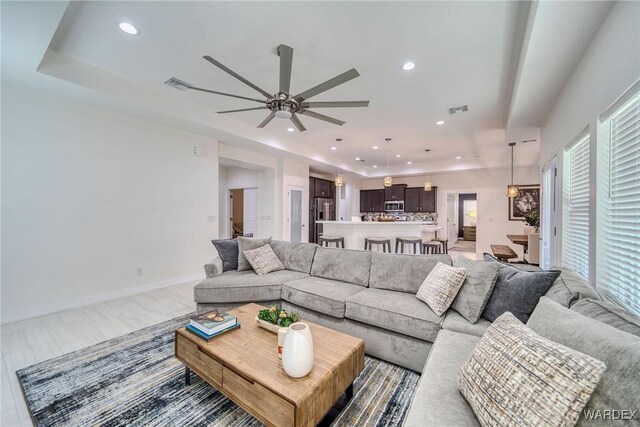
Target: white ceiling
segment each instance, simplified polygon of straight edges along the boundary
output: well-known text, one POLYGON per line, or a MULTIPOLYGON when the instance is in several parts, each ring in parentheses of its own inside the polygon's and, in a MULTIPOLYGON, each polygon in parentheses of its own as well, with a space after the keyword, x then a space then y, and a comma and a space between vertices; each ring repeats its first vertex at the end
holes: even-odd
MULTIPOLYGON (((537 129, 567 78, 611 7, 595 2, 573 2, 559 9, 560 17, 545 3, 545 13, 529 14, 530 2, 488 2, 85 2, 71 6, 61 21, 50 47, 58 62, 41 71, 89 87, 93 77, 110 81, 92 88, 143 106, 147 110, 158 109, 158 121, 173 113, 204 127, 223 129, 232 144, 234 135, 262 144, 307 158, 319 170, 339 164, 368 177, 385 174, 388 153, 394 174, 500 166, 510 162, 507 138, 515 133, 523 139, 539 136, 537 129), (254 129, 267 112, 246 112, 220 116, 214 111, 258 106, 252 102, 191 91, 183 93, 162 84, 173 76, 197 86, 252 97, 261 95, 200 58, 208 54, 269 92, 276 92, 278 80, 278 57, 274 49, 281 43, 294 47, 292 92, 300 92, 354 67, 362 76, 316 97, 313 101, 371 100, 370 108, 330 109, 315 110, 348 122, 341 127, 301 116, 308 132, 286 132, 291 123, 276 118, 264 129, 254 129), (578 27, 561 46, 561 52, 575 52, 569 59, 558 55, 553 43, 563 36, 563 23, 577 10, 589 23, 578 27), (128 37, 116 25, 126 21, 138 26, 142 34, 128 37), (470 112, 449 116, 446 108, 468 103, 470 112), (517 84, 535 88, 541 82, 554 88, 545 92, 528 92, 517 84), (399 68, 407 59, 416 63, 416 69, 408 73, 399 68), (540 67, 545 58, 545 45, 556 66, 540 67), (186 115, 184 106, 207 113, 199 117, 186 115), (516 117, 517 129, 507 129, 507 120, 516 117), (337 138, 343 139, 335 153, 329 150, 337 138), (529 46, 535 46, 536 55, 524 56, 529 46), (169 114, 167 104, 184 107, 169 114), (391 149, 387 150, 383 138, 392 137, 391 149), (366 164, 355 164, 354 157, 366 158, 366 164), (66 69, 60 65, 61 57, 68 58, 66 69), (444 126, 436 126, 437 119, 446 121, 444 126), (524 26, 522 16, 528 17, 528 27, 524 26)), ((518 146, 517 161, 523 165, 538 162, 538 143, 518 146)))

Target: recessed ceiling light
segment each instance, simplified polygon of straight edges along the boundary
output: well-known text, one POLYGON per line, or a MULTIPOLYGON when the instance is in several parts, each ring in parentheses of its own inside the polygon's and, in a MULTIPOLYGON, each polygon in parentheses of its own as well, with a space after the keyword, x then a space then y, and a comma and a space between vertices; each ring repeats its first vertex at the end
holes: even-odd
POLYGON ((458 160, 462 159, 462 156, 456 156, 455 158, 458 160))
POLYGON ((377 168, 378 166, 377 165, 373 165, 373 168, 377 168))
POLYGON ((124 32, 131 35, 138 35, 139 31, 136 27, 129 23, 125 22, 119 24, 119 28, 124 32))
POLYGON ((331 150, 335 151, 336 149, 337 151, 337 147, 333 146, 332 148, 331 146, 331 150))
POLYGON ((408 161, 407 164, 410 165, 412 164, 412 161, 408 161))
POLYGON ((400 154, 395 154, 397 155, 394 157, 399 158, 402 156, 400 154))
POLYGON ((376 150, 380 147, 376 146, 371 147, 375 150, 376 150))
POLYGON ((437 121, 436 124, 437 125, 444 125, 445 123, 444 121, 440 120, 441 121, 437 121))
POLYGON ((294 128, 290 127, 286 130, 289 132, 294 132, 295 130, 294 128))
POLYGON ((409 71, 414 69, 415 67, 415 63, 408 61, 410 62, 407 62, 402 65, 402 69, 406 71, 409 71))
POLYGON ((360 161, 361 160, 358 156, 357 158, 356 156, 355 161, 360 161))

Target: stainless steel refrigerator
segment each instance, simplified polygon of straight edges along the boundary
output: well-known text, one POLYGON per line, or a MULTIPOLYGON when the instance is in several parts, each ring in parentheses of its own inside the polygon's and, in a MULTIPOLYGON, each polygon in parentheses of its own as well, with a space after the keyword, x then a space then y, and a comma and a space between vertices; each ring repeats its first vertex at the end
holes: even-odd
POLYGON ((335 202, 333 199, 325 198, 314 198, 310 214, 312 221, 311 227, 313 231, 312 242, 317 244, 318 238, 322 235, 323 229, 323 225, 318 223, 315 221, 326 220, 336 220, 336 211, 335 202))

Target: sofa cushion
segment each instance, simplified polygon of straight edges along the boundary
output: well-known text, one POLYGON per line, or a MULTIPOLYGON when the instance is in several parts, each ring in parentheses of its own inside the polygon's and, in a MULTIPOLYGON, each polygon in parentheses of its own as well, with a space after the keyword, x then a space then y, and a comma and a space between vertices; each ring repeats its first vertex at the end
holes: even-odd
POLYGON ((607 368, 602 361, 541 336, 523 324, 508 311, 497 319, 487 330, 478 343, 469 359, 460 370, 458 377, 459 389, 472 408, 482 425, 503 426, 574 426, 607 368))
POLYGON ((218 276, 206 279, 195 286, 194 291, 195 302, 200 303, 221 303, 252 302, 278 300, 280 299, 281 289, 282 283, 298 279, 309 276, 303 273, 285 270, 276 271, 259 277, 253 270, 250 271, 229 271, 218 276))
POLYGON ((245 255, 244 256, 244 251, 249 250, 256 249, 271 243, 271 237, 265 238, 260 238, 244 237, 240 236, 237 238, 238 242, 238 271, 252 270, 252 268, 245 255))
POLYGON ((443 317, 437 315, 426 305, 420 301, 412 294, 402 292, 370 288, 361 291, 347 299, 345 317, 364 323, 432 342, 434 341, 443 321, 443 317))
POLYGON ((442 325, 442 329, 460 333, 463 333, 476 336, 481 336, 491 324, 488 320, 481 318, 476 323, 472 324, 460 314, 451 308, 446 314, 442 325))
POLYGON ((305 278, 285 283, 282 288, 282 299, 291 303, 329 315, 339 318, 345 318, 345 303, 348 298, 363 290, 362 286, 316 277, 305 278))
POLYGON ((218 253, 219 258, 222 260, 222 272, 228 271, 237 270, 238 266, 238 243, 237 239, 218 239, 216 240, 212 240, 212 243, 215 247, 218 253))
POLYGON ((449 308, 457 295, 466 277, 466 273, 464 269, 450 266, 443 263, 438 263, 425 279, 420 287, 416 296, 419 300, 424 301, 438 316, 442 316, 449 308))
POLYGON ((368 286, 371 263, 371 252, 367 251, 348 250, 342 249, 317 247, 310 275, 323 278, 340 281, 362 286, 368 286))
POLYGON ((494 262, 479 261, 471 260, 461 255, 454 263, 454 267, 464 268, 466 272, 466 278, 457 296, 450 307, 459 313, 472 324, 477 322, 480 318, 488 302, 497 280, 500 265, 494 262))
POLYGON ((545 295, 546 296, 566 307, 570 307, 574 303, 580 299, 585 298, 589 298, 598 300, 602 299, 595 289, 583 278, 568 268, 560 267, 554 267, 551 269, 561 271, 560 275, 555 281, 552 286, 545 295))
POLYGON ((244 252, 248 262, 256 273, 261 276, 273 272, 286 269, 269 244, 263 246, 256 249, 246 250, 244 252))
POLYGON ((480 425, 471 408, 458 390, 457 381, 457 375, 459 370, 469 357, 473 351, 480 338, 475 336, 443 330, 438 335, 433 345, 404 422, 404 427, 478 426, 480 425))
POLYGON ((313 243, 303 243, 279 241, 272 241, 271 244, 272 248, 287 270, 297 271, 309 274, 310 273, 317 245, 313 243))
MULTIPOLYGON (((526 325, 539 334, 551 340, 591 356, 604 362, 607 369, 584 411, 625 410, 638 410, 638 398, 640 391, 640 338, 568 309, 548 298, 542 297, 526 325)), ((590 425, 631 425, 623 420, 613 421, 609 420, 587 421, 581 416, 581 422, 590 425)))
POLYGON ((416 294, 422 283, 429 273, 439 261, 450 266, 452 263, 449 255, 435 255, 417 256, 409 254, 395 254, 372 252, 371 271, 369 282, 369 286, 373 288, 383 289, 406 292, 416 294))
MULTIPOLYGON (((524 271, 509 265, 500 263, 498 278, 492 294, 483 313, 482 317, 492 322, 505 312, 510 312, 523 323, 527 321, 529 316, 534 309, 540 297, 547 292, 560 273, 558 270, 542 271, 524 271)), ((485 260, 490 261, 485 255, 485 260)))
POLYGON ((618 329, 640 337, 640 317, 634 315, 623 308, 611 302, 602 300, 587 299, 580 299, 571 306, 571 310, 575 311, 583 315, 614 327, 618 329))

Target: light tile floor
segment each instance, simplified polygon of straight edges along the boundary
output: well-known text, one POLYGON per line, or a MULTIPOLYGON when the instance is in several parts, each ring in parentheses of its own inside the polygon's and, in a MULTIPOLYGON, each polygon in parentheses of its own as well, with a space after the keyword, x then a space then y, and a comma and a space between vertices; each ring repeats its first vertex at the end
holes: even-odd
MULTIPOLYGON (((15 371, 25 367, 141 329, 195 311, 195 304, 193 300, 193 287, 195 283, 187 283, 124 298, 51 314, 18 322, 6 324, 0 327, 1 368, 0 373, 0 426, 7 427, 32 425, 15 371)), ((449 252, 453 260, 463 255, 472 259, 482 259, 482 255, 460 252, 449 252)))
POLYGON ((89 306, 64 311, 19 322, 5 324, 0 327, 1 368, 0 373, 0 427, 32 426, 15 371, 33 364, 156 324, 195 311, 195 304, 193 300, 193 287, 195 283, 188 283, 89 306))

